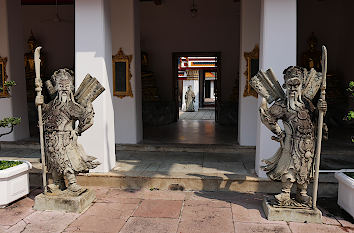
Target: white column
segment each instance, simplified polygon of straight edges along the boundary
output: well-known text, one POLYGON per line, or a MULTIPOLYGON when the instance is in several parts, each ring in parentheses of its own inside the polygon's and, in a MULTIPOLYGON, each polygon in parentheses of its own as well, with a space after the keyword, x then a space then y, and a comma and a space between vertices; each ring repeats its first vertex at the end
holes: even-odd
POLYGON ((112 42, 112 54, 116 54, 121 47, 126 55, 133 55, 131 66, 132 79, 130 80, 132 88, 133 97, 128 96, 121 99, 117 97, 113 96, 113 102, 115 114, 115 129, 116 133, 115 138, 115 143, 130 144, 135 144, 141 142, 143 138, 142 119, 142 102, 141 79, 141 60, 140 37, 140 15, 139 10, 140 2, 137 0, 110 0, 111 20, 112 42))
MULTIPOLYGON (((0 119, 7 117, 21 117, 21 123, 15 127, 13 132, 11 134, 1 137, 0 140, 5 141, 14 141, 30 137, 29 136, 29 132, 27 111, 26 88, 26 83, 24 69, 24 64, 23 60, 24 58, 23 35, 22 25, 21 0, 0 0, 0 56, 8 58, 6 69, 8 77, 8 81, 12 80, 16 82, 16 86, 11 89, 11 97, 7 98, 0 98, 0 119)), ((0 133, 6 132, 9 130, 1 128, 0 133)))
MULTIPOLYGON (((260 50, 260 69, 265 70, 269 68, 272 68, 281 85, 283 82, 283 70, 292 65, 296 65, 296 33, 297 29, 296 20, 296 0, 262 0, 261 9, 261 17, 260 50)), ((258 115, 257 126, 257 137, 256 152, 255 169, 259 177, 266 177, 266 173, 259 168, 263 165, 262 160, 271 157, 279 147, 279 143, 271 140, 272 133, 260 122, 258 115)), ((261 98, 258 98, 258 105, 260 104, 261 98)))
POLYGON ((238 140, 240 145, 247 146, 255 146, 256 142, 257 124, 256 125, 258 111, 257 110, 257 98, 250 96, 244 97, 243 95, 245 88, 246 82, 246 78, 244 74, 246 70, 246 61, 244 57, 244 52, 251 52, 257 44, 258 46, 260 42, 260 14, 261 0, 242 0, 240 9, 241 13, 240 20, 241 18, 241 23, 240 32, 241 36, 240 41, 240 56, 239 99, 239 108, 238 113, 239 117, 238 126, 238 140))
POLYGON ((96 172, 107 172, 115 166, 114 118, 114 114, 112 100, 112 56, 110 24, 110 13, 108 0, 75 0, 75 84, 77 88, 88 73, 97 78, 100 83, 107 89, 94 101, 93 105, 95 113, 94 125, 89 129, 83 133, 79 140, 88 154, 97 157, 102 164, 95 169, 96 172))

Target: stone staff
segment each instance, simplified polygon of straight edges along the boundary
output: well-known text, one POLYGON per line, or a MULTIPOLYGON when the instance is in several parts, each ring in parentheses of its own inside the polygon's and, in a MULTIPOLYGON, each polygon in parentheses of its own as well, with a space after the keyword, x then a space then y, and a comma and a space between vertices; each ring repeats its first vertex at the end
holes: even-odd
MULTIPOLYGON (((46 172, 47 174, 46 167, 45 159, 44 144, 43 130, 42 111, 42 106, 40 103, 37 107, 38 113, 38 124, 40 135, 41 156, 42 164, 42 175, 44 194, 48 193, 47 192, 47 187, 46 172)), ((35 67, 36 76, 35 81, 35 90, 37 94, 36 98, 43 98, 42 93, 42 81, 40 75, 40 64, 41 62, 40 57, 40 53, 41 47, 40 46, 35 49, 34 57, 35 67)))
MULTIPOLYGON (((316 151, 315 170, 314 178, 313 191, 313 199, 312 208, 316 208, 317 197, 318 189, 319 169, 320 161, 321 150, 322 134, 324 111, 320 109, 319 110, 318 126, 317 141, 316 151)), ((322 67, 322 83, 321 87, 320 100, 318 101, 325 101, 326 87, 326 83, 327 63, 327 50, 325 46, 322 46, 322 59, 321 63, 322 67)))

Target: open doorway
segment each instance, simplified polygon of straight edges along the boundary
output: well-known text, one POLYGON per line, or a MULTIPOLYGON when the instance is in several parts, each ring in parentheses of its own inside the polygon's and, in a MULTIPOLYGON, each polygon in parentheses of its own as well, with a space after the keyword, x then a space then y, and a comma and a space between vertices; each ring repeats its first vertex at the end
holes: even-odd
POLYGON ((190 120, 215 120, 215 84, 217 80, 217 57, 178 57, 178 78, 177 76, 179 111, 179 119, 190 120))
POLYGON ((219 60, 220 62, 220 53, 173 53, 173 66, 174 70, 173 75, 173 92, 176 105, 176 115, 175 120, 210 120, 215 121, 219 118, 217 116, 218 110, 218 100, 217 95, 220 85, 221 78, 219 60))

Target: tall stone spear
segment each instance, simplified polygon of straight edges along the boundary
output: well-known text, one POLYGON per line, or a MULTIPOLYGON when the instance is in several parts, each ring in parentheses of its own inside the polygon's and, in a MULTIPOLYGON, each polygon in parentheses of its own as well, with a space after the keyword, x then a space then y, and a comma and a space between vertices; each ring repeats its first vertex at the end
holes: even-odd
MULTIPOLYGON (((319 109, 318 128, 317 139, 316 154, 315 167, 315 171, 313 189, 313 208, 316 208, 317 196, 318 190, 319 170, 320 160, 321 150, 322 134, 324 111, 320 110, 319 109)), ((322 67, 322 83, 321 87, 320 100, 325 101, 326 87, 326 83, 327 63, 327 50, 325 46, 322 46, 322 59, 321 63, 322 67)))
MULTIPOLYGON (((47 174, 46 167, 45 159, 44 144, 43 130, 42 111, 42 105, 38 105, 37 107, 38 111, 38 123, 40 135, 41 156, 42 164, 42 175, 44 194, 48 193, 47 192, 47 187, 46 172, 47 174)), ((40 64, 41 62, 40 57, 40 53, 41 47, 40 46, 35 49, 34 57, 35 67, 36 76, 35 81, 35 90, 37 93, 37 97, 41 97, 42 96, 41 91, 42 93, 42 81, 40 75, 40 64)))

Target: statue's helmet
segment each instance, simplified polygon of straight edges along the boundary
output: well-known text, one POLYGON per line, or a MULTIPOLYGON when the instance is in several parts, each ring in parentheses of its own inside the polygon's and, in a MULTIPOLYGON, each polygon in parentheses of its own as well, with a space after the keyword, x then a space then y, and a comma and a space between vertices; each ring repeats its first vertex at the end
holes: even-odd
POLYGON ((301 67, 295 66, 291 66, 289 67, 283 71, 284 77, 284 81, 283 88, 286 88, 286 84, 289 80, 298 79, 300 81, 301 85, 304 83, 304 69, 301 67))
POLYGON ((51 78, 52 80, 55 84, 55 89, 58 91, 69 91, 74 92, 74 86, 73 82, 74 78, 74 73, 73 71, 66 68, 62 69, 60 69, 54 72, 54 73, 51 78))

